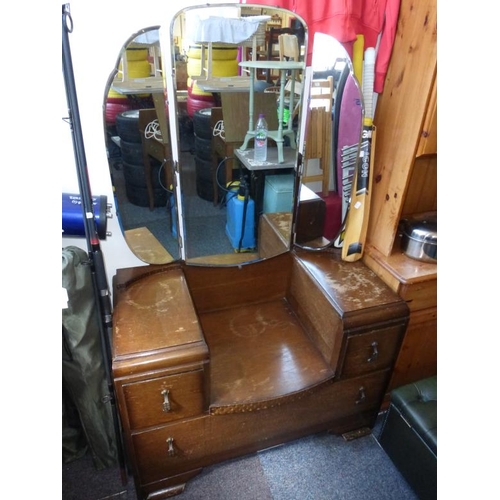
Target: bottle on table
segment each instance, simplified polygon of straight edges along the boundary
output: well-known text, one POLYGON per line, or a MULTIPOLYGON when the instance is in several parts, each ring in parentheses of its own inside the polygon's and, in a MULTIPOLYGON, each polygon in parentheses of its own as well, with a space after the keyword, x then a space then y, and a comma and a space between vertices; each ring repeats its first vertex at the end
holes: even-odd
POLYGON ((255 131, 254 146, 254 160, 256 161, 263 162, 267 160, 267 145, 268 127, 265 115, 261 113, 258 118, 255 131))

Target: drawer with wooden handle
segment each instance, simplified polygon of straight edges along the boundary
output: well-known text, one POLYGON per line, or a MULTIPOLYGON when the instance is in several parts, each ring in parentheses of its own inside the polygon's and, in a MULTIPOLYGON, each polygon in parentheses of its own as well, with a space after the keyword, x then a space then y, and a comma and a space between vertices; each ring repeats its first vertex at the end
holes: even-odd
POLYGON ((170 422, 179 419, 198 415, 202 413, 207 406, 205 395, 203 370, 197 370, 136 382, 122 384, 122 388, 125 400, 130 429, 139 429, 170 422))
POLYGON ((351 377, 378 370, 389 368, 395 360, 399 350, 405 327, 401 325, 379 329, 356 335, 349 336, 347 340, 347 344, 343 361, 339 375, 342 378, 351 377))

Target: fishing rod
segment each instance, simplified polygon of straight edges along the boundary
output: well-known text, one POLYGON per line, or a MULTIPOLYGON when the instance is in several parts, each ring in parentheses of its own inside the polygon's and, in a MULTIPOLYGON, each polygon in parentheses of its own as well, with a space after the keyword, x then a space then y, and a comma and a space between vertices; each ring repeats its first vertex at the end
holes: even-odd
POLYGON ((69 39, 69 35, 73 30, 73 23, 69 4, 62 4, 62 62, 69 116, 68 121, 71 129, 79 187, 82 203, 83 217, 91 272, 99 320, 99 329, 101 345, 103 353, 108 393, 102 400, 106 403, 110 403, 116 437, 116 443, 118 459, 121 471, 122 483, 126 484, 125 462, 123 452, 121 428, 116 406, 116 401, 111 371, 112 308, 103 255, 101 250, 89 179, 83 138, 77 96, 69 39))

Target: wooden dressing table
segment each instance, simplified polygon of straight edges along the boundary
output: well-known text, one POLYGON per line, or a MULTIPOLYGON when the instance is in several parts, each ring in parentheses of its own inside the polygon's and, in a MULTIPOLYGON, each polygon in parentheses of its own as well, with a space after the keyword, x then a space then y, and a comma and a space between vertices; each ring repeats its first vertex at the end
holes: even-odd
POLYGON ((164 499, 183 491, 187 481, 208 465, 270 447, 313 433, 328 430, 353 436, 364 434, 374 425, 406 327, 409 313, 406 303, 361 262, 344 263, 336 253, 296 251, 254 263, 229 267, 189 266, 182 262, 118 270, 114 280, 114 315, 112 369, 126 448, 139 499, 164 499))

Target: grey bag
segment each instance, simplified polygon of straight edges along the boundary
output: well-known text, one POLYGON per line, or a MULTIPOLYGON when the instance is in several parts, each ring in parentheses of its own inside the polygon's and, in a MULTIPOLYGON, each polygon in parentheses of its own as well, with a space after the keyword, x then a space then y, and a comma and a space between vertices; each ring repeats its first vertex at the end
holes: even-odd
POLYGON ((71 245, 62 250, 62 285, 68 292, 68 307, 62 311, 62 327, 63 339, 62 362, 63 404, 63 462, 68 462, 85 454, 88 444, 96 469, 102 469, 117 464, 117 451, 111 404, 102 401, 108 393, 108 389, 99 329, 99 321, 88 255, 84 250, 71 245), (71 421, 71 409, 75 409, 80 422, 71 421), (82 439, 82 432, 86 440, 82 439))

